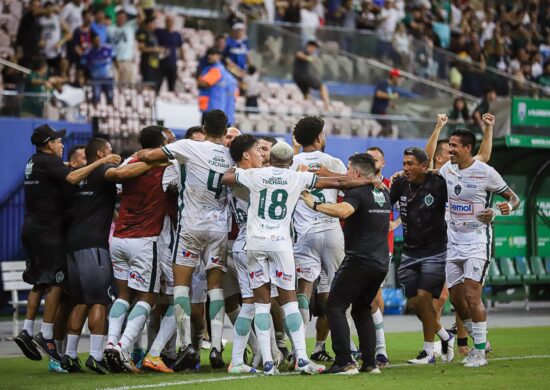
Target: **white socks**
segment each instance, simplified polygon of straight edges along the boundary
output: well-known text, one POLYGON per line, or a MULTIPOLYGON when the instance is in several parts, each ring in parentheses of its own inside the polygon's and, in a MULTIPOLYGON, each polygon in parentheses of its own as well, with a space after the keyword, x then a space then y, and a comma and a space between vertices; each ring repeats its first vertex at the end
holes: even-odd
POLYGON ((481 352, 484 357, 485 355, 486 342, 487 328, 487 322, 486 321, 482 322, 473 323, 472 325, 474 342, 474 346, 477 351, 481 352))
MULTIPOLYGON (((314 351, 313 351, 314 353, 322 351, 324 349, 326 341, 316 341, 315 344, 314 351)), ((354 346, 355 348, 355 345, 354 346)))
POLYGON ((468 319, 462 321, 464 327, 468 333, 468 335, 472 338, 474 338, 473 329, 472 319, 468 319))
POLYGON ((108 316, 108 321, 109 325, 108 330, 108 343, 111 343, 115 346, 118 342, 121 334, 123 324, 130 305, 127 301, 120 299, 116 299, 112 306, 108 316))
POLYGON ((271 353, 270 336, 270 317, 271 319, 270 311, 271 303, 264 304, 260 303, 254 303, 255 313, 255 320, 254 322, 256 333, 260 347, 264 364, 268 362, 273 362, 273 358, 271 353))
POLYGON ((308 298, 305 294, 297 294, 297 298, 298 306, 300 312, 303 320, 304 326, 308 326, 307 325, 310 321, 309 299, 308 298))
POLYGON ((221 353, 223 328, 223 324, 225 313, 224 300, 223 289, 219 288, 217 289, 213 289, 208 291, 208 296, 210 300, 209 313, 210 320, 211 326, 211 342, 212 348, 216 348, 221 353))
POLYGON ((251 333, 252 322, 254 318, 255 310, 254 304, 243 303, 239 314, 234 325, 234 335, 232 355, 232 362, 234 366, 244 364, 243 358, 244 352, 251 333))
POLYGON ((53 339, 53 328, 54 324, 52 323, 48 323, 42 322, 41 328, 40 332, 41 332, 44 339, 53 339))
POLYGON ((383 316, 379 308, 374 314, 372 314, 376 332, 376 354, 381 354, 387 357, 386 345, 385 338, 384 327, 383 316))
POLYGON ((439 338, 443 341, 448 341, 450 337, 450 336, 447 331, 446 331, 444 327, 441 327, 441 329, 437 331, 437 334, 439 338))
POLYGON ((174 313, 174 306, 170 305, 167 309, 165 314, 160 324, 159 330, 151 347, 148 353, 154 357, 159 357, 162 351, 174 335, 177 327, 175 318, 174 313))
POLYGON ((124 332, 120 340, 120 343, 124 351, 129 352, 134 345, 134 343, 138 335, 144 327, 146 321, 149 316, 151 309, 150 305, 146 302, 142 301, 138 301, 135 305, 132 310, 128 316, 127 324, 124 332))
POLYGON ((103 351, 104 335, 99 335, 91 334, 90 339, 90 355, 97 361, 102 361, 103 359, 103 351))
POLYGON ((34 320, 29 320, 25 319, 24 321, 23 330, 26 330, 29 335, 29 336, 33 337, 34 335, 34 320))
POLYGON ((190 288, 186 286, 174 286, 174 311, 177 325, 181 339, 181 348, 185 348, 191 344, 191 306, 189 294, 190 288))
POLYGON ((434 342, 430 342, 424 341, 424 344, 423 349, 427 354, 430 357, 432 357, 434 353, 434 342))
POLYGON ((67 355, 73 359, 77 358, 77 351, 80 335, 67 334, 67 343, 66 348, 65 355, 67 355))
POLYGON ((290 335, 292 343, 296 353, 297 359, 301 359, 308 360, 306 349, 304 325, 303 320, 298 307, 298 302, 294 301, 295 302, 290 302, 282 306, 284 314, 284 321, 290 335))

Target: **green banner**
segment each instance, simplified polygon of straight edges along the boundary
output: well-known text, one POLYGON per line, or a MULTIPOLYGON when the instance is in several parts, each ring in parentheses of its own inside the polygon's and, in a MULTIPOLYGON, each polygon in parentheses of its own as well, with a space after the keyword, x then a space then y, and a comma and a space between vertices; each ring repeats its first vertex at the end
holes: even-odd
POLYGON ((515 147, 524 148, 550 148, 550 137, 540 136, 516 135, 508 135, 505 139, 506 145, 515 147))
POLYGON ((512 126, 546 127, 550 129, 550 99, 535 99, 523 97, 513 97, 512 102, 512 126))

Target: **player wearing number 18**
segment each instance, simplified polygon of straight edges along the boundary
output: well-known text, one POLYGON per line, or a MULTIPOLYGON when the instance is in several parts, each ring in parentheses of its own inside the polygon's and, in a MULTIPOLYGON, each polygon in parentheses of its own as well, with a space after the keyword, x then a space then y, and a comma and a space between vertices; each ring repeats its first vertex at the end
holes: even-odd
POLYGON ((213 368, 221 368, 225 365, 221 353, 221 342, 223 327, 223 320, 225 313, 222 283, 223 275, 226 271, 227 237, 230 228, 230 211, 227 199, 227 188, 221 184, 222 174, 235 165, 228 149, 221 144, 226 132, 227 116, 220 110, 212 110, 204 115, 205 142, 201 142, 188 139, 181 140, 158 149, 140 151, 137 156, 144 161, 162 161, 168 159, 174 159, 185 166, 185 178, 181 219, 186 225, 179 224, 175 248, 176 253, 174 265, 174 303, 177 323, 182 341, 177 363, 187 368, 194 368, 198 354, 191 345, 191 314, 190 287, 194 269, 202 262, 207 273, 208 295, 210 299, 210 311, 212 346, 210 354, 210 361, 213 368))
POLYGON ((270 284, 274 283, 278 287, 279 298, 284 314, 284 320, 296 352, 295 370, 310 374, 322 372, 325 368, 309 361, 306 351, 304 327, 298 307, 295 289, 296 270, 293 253, 293 242, 290 232, 292 213, 300 197, 301 192, 307 189, 338 188, 347 188, 364 184, 371 181, 366 178, 354 179, 346 177, 318 178, 316 174, 309 172, 296 172, 288 169, 292 163, 294 151, 290 145, 280 142, 273 146, 270 157, 271 167, 229 171, 223 176, 222 183, 233 186, 239 185, 248 189, 250 193, 250 203, 247 224, 247 244, 248 270, 255 303, 255 327, 262 354, 265 374, 272 375, 276 373, 270 346, 270 284))

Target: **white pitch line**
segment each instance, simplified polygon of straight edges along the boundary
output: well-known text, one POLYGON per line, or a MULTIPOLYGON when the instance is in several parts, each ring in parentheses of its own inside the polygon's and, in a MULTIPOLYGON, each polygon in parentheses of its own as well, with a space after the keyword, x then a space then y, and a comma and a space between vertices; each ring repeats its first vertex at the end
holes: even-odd
MULTIPOLYGON (((260 375, 245 375, 241 376, 230 376, 210 378, 199 379, 157 383, 128 386, 104 388, 100 390, 130 390, 139 389, 158 388, 172 386, 197 384, 215 382, 242 380, 258 378, 263 377, 260 375)), ((527 356, 498 357, 489 359, 489 362, 494 361, 508 361, 519 360, 542 359, 550 359, 550 355, 531 355, 527 356)), ((418 367, 417 365, 405 364, 392 364, 387 368, 418 367)), ((298 373, 290 372, 282 373, 277 376, 299 375, 298 373)))

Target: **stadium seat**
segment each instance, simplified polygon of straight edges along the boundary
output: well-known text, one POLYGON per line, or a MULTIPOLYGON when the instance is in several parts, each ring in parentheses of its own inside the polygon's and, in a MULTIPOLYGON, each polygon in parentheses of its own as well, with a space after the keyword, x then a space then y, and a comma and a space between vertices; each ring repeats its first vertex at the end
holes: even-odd
POLYGON ((487 281, 490 284, 495 285, 499 285, 506 284, 506 278, 501 272, 499 268, 497 263, 494 258, 492 258, 489 264, 489 269, 487 281))
POLYGON ((498 261, 502 274, 506 277, 506 281, 510 284, 521 284, 522 280, 521 276, 516 273, 512 259, 509 257, 500 257, 498 261))
POLYGON ((515 257, 515 265, 518 275, 520 275, 524 283, 532 284, 537 281, 535 280, 537 279, 536 275, 532 274, 530 267, 525 256, 519 256, 519 257, 515 257))
POLYGON ((530 260, 530 264, 532 272, 536 276, 538 281, 546 282, 550 282, 550 274, 546 272, 542 260, 540 256, 531 256, 530 260))

